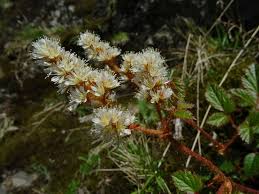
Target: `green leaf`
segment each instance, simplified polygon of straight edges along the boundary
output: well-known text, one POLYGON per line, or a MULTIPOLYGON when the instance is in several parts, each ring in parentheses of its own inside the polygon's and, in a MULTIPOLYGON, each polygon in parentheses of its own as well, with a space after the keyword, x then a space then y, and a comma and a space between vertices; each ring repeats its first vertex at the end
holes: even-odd
POLYGON ((175 185, 180 191, 189 192, 197 192, 201 190, 203 186, 203 185, 202 181, 200 177, 196 175, 193 175, 191 172, 187 171, 178 171, 174 173, 172 177, 175 185))
POLYGON ((240 105, 245 107, 246 106, 254 106, 256 103, 256 98, 258 98, 254 95, 250 95, 252 94, 248 91, 244 89, 233 89, 232 88, 231 93, 236 96, 241 100, 240 105))
POLYGON ((256 106, 259 92, 259 66, 254 64, 253 64, 251 65, 250 65, 245 74, 246 75, 242 77, 242 84, 244 88, 245 89, 233 89, 232 92, 235 96, 239 97, 241 101, 240 104, 242 106, 251 106, 255 107, 256 106))
POLYGON ((223 113, 219 112, 217 113, 215 113, 210 116, 207 121, 207 123, 214 126, 219 127, 228 123, 229 121, 229 117, 223 113))
POLYGON ((253 138, 253 128, 249 126, 249 125, 248 121, 246 121, 242 123, 239 128, 239 134, 242 140, 249 144, 250 143, 252 142, 253 138))
POLYGON ((259 112, 255 111, 251 111, 248 116, 246 120, 240 125, 239 132, 241 139, 245 141, 247 143, 251 143, 255 134, 259 133, 259 112))
POLYGON ((231 161, 225 161, 220 165, 220 169, 225 172, 228 173, 230 173, 234 171, 235 169, 235 168, 231 161))
POLYGON ((256 96, 259 91, 259 87, 258 89, 259 83, 259 70, 258 65, 253 64, 251 65, 250 66, 246 72, 245 76, 242 79, 242 83, 244 87, 246 90, 252 92, 250 93, 256 96))
POLYGON ((247 176, 252 176, 259 175, 259 154, 253 153, 249 153, 251 154, 246 155, 244 159, 244 171, 247 176))
POLYGON ((147 126, 151 126, 159 121, 159 117, 157 113, 156 109, 154 105, 144 100, 139 100, 138 103, 139 114, 138 117, 139 122, 142 123, 146 124, 147 126))
POLYGON ((178 102, 177 107, 177 109, 189 109, 193 108, 194 105, 189 103, 183 102, 178 102))
POLYGON ((208 102, 216 109, 220 111, 223 111, 227 113, 230 113, 234 111, 235 107, 234 103, 229 97, 223 89, 215 85, 211 86, 209 86, 206 91, 205 96, 208 102))
POLYGON ((251 111, 248 116, 247 119, 250 127, 254 127, 258 126, 259 128, 259 112, 255 111, 251 111))
POLYGON ((176 118, 187 119, 191 119, 192 117, 192 113, 190 111, 186 110, 176 110, 174 114, 174 115, 176 118))

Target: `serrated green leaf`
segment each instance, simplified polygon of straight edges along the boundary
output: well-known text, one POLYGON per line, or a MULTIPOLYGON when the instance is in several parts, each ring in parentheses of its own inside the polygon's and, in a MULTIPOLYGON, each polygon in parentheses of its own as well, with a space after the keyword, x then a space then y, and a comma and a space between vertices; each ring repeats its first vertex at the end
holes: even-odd
POLYGON ((247 70, 245 75, 242 79, 242 83, 244 87, 246 90, 252 92, 250 93, 256 96, 259 91, 259 87, 258 89, 259 83, 258 85, 259 81, 259 69, 258 65, 253 64, 249 66, 248 70, 247 70))
POLYGON ((229 117, 223 113, 221 112, 217 112, 219 113, 215 113, 210 116, 207 121, 207 123, 214 126, 219 127, 228 123, 229 121, 229 117))
POLYGON ((252 176, 259 175, 259 154, 253 153, 249 153, 251 154, 246 155, 244 159, 244 171, 247 176, 252 176))
POLYGON ((223 112, 230 113, 234 111, 235 107, 234 103, 229 97, 223 89, 215 85, 211 86, 209 86, 206 91, 205 96, 208 102, 216 109, 223 112))
POLYGON ((178 171, 174 173, 172 177, 175 185, 180 191, 189 192, 197 192, 201 190, 203 186, 203 185, 202 181, 200 177, 196 175, 193 175, 191 172, 187 171, 178 171))
POLYGON ((231 93, 236 96, 241 100, 240 103, 241 106, 254 106, 256 103, 256 96, 254 95, 250 95, 252 94, 248 91, 244 89, 233 89, 232 88, 231 93))
POLYGON ((184 102, 180 102, 177 104, 177 108, 180 109, 189 109, 193 108, 194 105, 189 103, 184 102))
POLYGON ((183 100, 184 100, 185 96, 185 87, 183 81, 180 79, 174 79, 173 82, 175 85, 175 90, 176 90, 175 92, 178 98, 178 99, 183 100))
POLYGON ((242 140, 249 144, 250 143, 252 142, 253 138, 253 128, 248 125, 250 124, 246 121, 242 123, 239 128, 239 134, 242 140))
POLYGON ((174 114, 174 115, 176 118, 187 119, 191 119, 192 117, 192 113, 190 111, 186 110, 176 110, 174 114))
POLYGON ((259 112, 255 111, 251 111, 248 116, 246 120, 240 125, 239 131, 241 139, 245 141, 247 143, 251 143, 255 134, 259 133, 259 112))

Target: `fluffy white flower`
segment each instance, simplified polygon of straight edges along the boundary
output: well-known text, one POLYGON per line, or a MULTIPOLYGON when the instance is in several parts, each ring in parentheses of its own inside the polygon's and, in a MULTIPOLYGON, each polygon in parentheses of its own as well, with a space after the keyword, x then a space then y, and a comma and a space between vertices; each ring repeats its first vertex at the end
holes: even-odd
POLYGON ((98 61, 107 61, 111 60, 119 55, 120 55, 121 52, 119 48, 118 50, 118 48, 109 46, 110 47, 108 47, 101 52, 98 53, 97 58, 98 61))
POLYGON ((119 55, 121 52, 118 48, 110 46, 109 43, 105 42, 100 40, 100 37, 88 31, 84 32, 86 33, 81 34, 79 39, 78 44, 83 47, 86 51, 90 59, 96 59, 99 61, 108 61, 119 55))
POLYGON ((79 104, 87 102, 87 97, 88 91, 84 90, 84 88, 82 87, 78 87, 80 88, 75 88, 70 90, 70 94, 69 99, 70 103, 69 103, 70 105, 69 110, 74 110, 79 104))
POLYGON ((32 57, 35 59, 43 59, 47 61, 48 62, 54 62, 55 60, 59 60, 61 59, 64 52, 64 50, 60 45, 60 44, 57 40, 53 39, 50 39, 46 37, 44 37, 32 43, 33 49, 32 53, 32 57))
POLYGON ((137 86, 141 87, 141 85, 145 86, 147 89, 151 90, 155 87, 161 86, 165 84, 168 80, 167 71, 166 67, 164 65, 164 60, 158 51, 155 50, 151 48, 148 48, 139 53, 130 53, 126 54, 123 56, 123 60, 124 60, 121 68, 123 73, 129 72, 134 74, 133 78, 131 79, 137 86))
POLYGON ((163 87, 158 90, 154 92, 155 91, 151 91, 150 93, 151 99, 151 103, 157 103, 162 100, 164 100, 170 98, 173 93, 172 89, 170 88, 169 88, 162 86, 163 87))
POLYGON ((160 71, 160 75, 161 73, 166 75, 166 70, 164 66, 164 60, 158 51, 155 50, 151 48, 149 48, 142 51, 143 52, 135 56, 135 62, 136 64, 132 67, 132 71, 136 73, 142 73, 144 72, 150 74, 150 76, 157 76, 157 71, 160 71), (164 73, 161 72, 163 71, 164 73))
POLYGON ((97 44, 95 43, 99 43, 100 39, 101 38, 97 35, 88 31, 85 32, 80 34, 80 37, 78 41, 78 45, 82 46, 85 49, 87 49, 91 47, 95 47, 93 46, 97 44))
POLYGON ((120 84, 120 82, 116 79, 114 74, 111 72, 106 70, 103 70, 99 71, 99 72, 97 77, 96 77, 94 86, 92 86, 92 90, 93 90, 95 96, 103 96, 107 90, 110 90, 115 88, 119 86, 120 84))
POLYGON ((123 61, 121 65, 120 70, 120 71, 125 74, 121 76, 122 81, 123 80, 126 80, 134 78, 135 74, 134 76, 132 72, 131 73, 131 69, 135 66, 133 65, 140 65, 136 63, 136 58, 137 58, 139 54, 137 53, 130 52, 128 53, 127 53, 123 55, 122 56, 123 61))
POLYGON ((74 54, 66 52, 63 56, 63 59, 58 62, 55 66, 51 66, 48 68, 47 68, 50 73, 50 75, 54 75, 53 76, 51 79, 51 81, 57 84, 60 84, 64 82, 66 78, 71 72, 74 69, 75 65, 75 61, 77 61, 77 59, 74 55, 74 54))
POLYGON ((140 100, 142 99, 146 99, 150 96, 149 95, 150 90, 146 87, 143 85, 141 85, 138 91, 139 92, 137 92, 135 97, 140 100))
POLYGON ((67 85, 74 85, 83 84, 84 82, 88 82, 88 81, 93 79, 94 75, 94 70, 90 67, 88 65, 85 61, 78 58, 74 58, 70 63, 73 67, 73 68, 67 77, 67 79, 65 83, 67 85))
POLYGON ((95 110, 94 111, 94 116, 92 120, 94 124, 94 127, 93 132, 97 133, 106 132, 112 134, 116 134, 121 135, 130 134, 130 129, 129 131, 128 126, 134 122, 135 118, 129 111, 126 111, 119 107, 107 108, 109 107, 102 107, 95 110))

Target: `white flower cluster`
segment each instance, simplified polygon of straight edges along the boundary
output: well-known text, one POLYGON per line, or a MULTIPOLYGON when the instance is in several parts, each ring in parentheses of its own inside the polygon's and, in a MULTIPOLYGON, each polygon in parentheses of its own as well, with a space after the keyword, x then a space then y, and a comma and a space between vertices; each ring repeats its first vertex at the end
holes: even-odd
POLYGON ((87 61, 81 59, 74 54, 67 51, 61 47, 58 41, 44 37, 40 39, 32 44, 33 48, 32 55, 34 59, 38 59, 43 61, 49 76, 52 76, 51 80, 58 85, 60 92, 68 92, 70 96, 70 109, 74 109, 78 104, 86 102, 96 104, 106 104, 113 99, 114 94, 111 90, 119 86, 120 82, 116 78, 114 74, 110 71, 102 70, 95 70, 90 67, 86 62, 87 61))
POLYGON ((131 52, 127 53, 122 56, 122 63, 120 67, 117 63, 116 57, 121 54, 119 49, 111 46, 107 42, 101 41, 100 37, 88 31, 81 34, 77 43, 85 49, 88 55, 89 59, 93 59, 105 64, 110 68, 105 68, 100 70, 94 69, 84 60, 72 53, 65 50, 60 44, 58 40, 48 38, 44 37, 33 43, 33 50, 32 55, 34 59, 42 60, 48 74, 53 82, 58 85, 60 92, 68 92, 70 100, 70 108, 74 109, 78 104, 85 103, 95 104, 101 107, 94 110, 94 117, 93 119, 94 127, 93 131, 97 133, 103 131, 120 135, 130 134, 129 125, 133 123, 135 118, 129 111, 124 110, 120 107, 111 107, 115 100, 115 92, 112 90, 120 86, 120 81, 116 76, 121 76, 121 80, 126 80, 131 81, 138 86, 139 90, 136 96, 141 99, 146 99, 153 103, 160 103, 171 98, 173 92, 170 86, 164 59, 162 57, 159 52, 151 48, 143 50, 142 52, 136 53, 131 52))
MULTIPOLYGON (((94 103, 103 107, 99 108, 94 111, 94 116, 93 121, 95 124, 94 132, 99 133, 102 129, 107 132, 112 133, 117 133, 120 135, 130 134, 130 130, 126 128, 133 122, 135 118, 129 111, 125 111, 118 107, 108 107, 107 104, 110 104, 115 99, 115 95, 112 90, 120 85, 120 83, 113 72, 105 69, 97 70, 90 67, 86 61, 81 59, 74 54, 65 50, 60 44, 58 40, 43 37, 32 44, 33 48, 32 55, 33 59, 41 60, 46 68, 49 77, 51 75, 51 81, 58 85, 60 92, 69 92, 70 104, 70 109, 74 109, 78 104, 85 103, 94 103)), ((110 47, 108 43, 101 42, 99 37, 93 34, 86 32, 80 36, 80 41, 84 46, 91 58, 96 58, 100 61, 110 60, 120 54, 120 51, 116 48, 110 47)))
POLYGON ((94 132, 98 134, 99 133, 104 129, 105 130, 110 134, 114 133, 124 136, 122 135, 127 135, 131 134, 131 132, 129 128, 128 130, 128 126, 134 122, 135 118, 130 112, 122 109, 123 108, 117 107, 108 108, 106 107, 102 107, 97 109, 94 111, 94 117, 92 121, 93 121, 94 125, 94 132))
POLYGON ((148 48, 139 53, 132 53, 132 52, 122 55, 123 61, 121 68, 121 72, 125 74, 124 78, 129 79, 133 82, 139 87, 139 91, 135 97, 142 99, 147 99, 151 101, 151 103, 158 103, 166 99, 170 98, 173 93, 172 89, 168 86, 169 80, 167 74, 167 70, 164 64, 165 62, 159 52, 151 48, 148 48))
POLYGON ((105 61, 109 61, 120 55, 121 51, 118 48, 110 46, 109 43, 102 41, 101 40, 99 36, 95 34, 88 31, 86 31, 80 35, 80 37, 78 41, 78 44, 83 47, 86 51, 90 59, 97 59, 97 60, 102 62, 105 61))

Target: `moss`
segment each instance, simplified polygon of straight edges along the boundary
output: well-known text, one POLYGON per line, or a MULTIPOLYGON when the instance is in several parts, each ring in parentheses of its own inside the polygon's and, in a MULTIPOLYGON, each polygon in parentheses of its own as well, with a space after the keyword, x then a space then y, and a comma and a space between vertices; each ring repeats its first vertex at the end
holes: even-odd
POLYGON ((10 132, 0 143, 0 171, 7 169, 15 169, 20 168, 24 169, 28 168, 33 164, 38 163, 47 167, 51 177, 51 181, 49 184, 49 193, 54 193, 63 192, 65 189, 64 185, 68 185, 70 181, 73 177, 79 166, 80 162, 77 158, 89 151, 91 139, 87 129, 75 131, 66 142, 66 138, 70 133, 72 128, 87 127, 79 123, 77 117, 65 111, 59 111, 49 116, 39 128, 33 129, 32 122, 35 122, 33 115, 43 110, 43 107, 48 104, 58 102, 63 98, 58 93, 51 91, 41 97, 40 104, 35 103, 34 105, 26 106, 28 108, 24 108, 24 104, 20 104, 16 109, 19 120, 19 124, 20 130, 12 134, 10 132))

